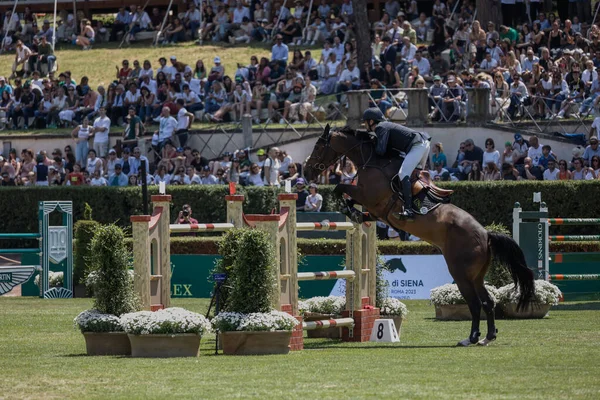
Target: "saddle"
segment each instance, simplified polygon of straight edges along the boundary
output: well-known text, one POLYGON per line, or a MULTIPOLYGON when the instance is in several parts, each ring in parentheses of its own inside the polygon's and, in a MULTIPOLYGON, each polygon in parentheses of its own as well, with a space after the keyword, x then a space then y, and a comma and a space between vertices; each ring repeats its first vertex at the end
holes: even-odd
POLYGON ((422 190, 426 189, 432 192, 432 194, 440 198, 446 198, 452 195, 454 191, 453 190, 443 189, 435 185, 433 179, 428 171, 422 171, 414 170, 412 176, 411 175, 412 191, 414 197, 422 191, 422 190))
MULTIPOLYGON (((450 202, 450 197, 454 191, 440 188, 435 185, 428 171, 423 171, 415 170, 411 176, 412 190, 413 199, 411 207, 415 214, 424 215, 438 207, 441 204, 445 204, 450 202)), ((401 186, 398 176, 395 176, 392 182, 392 189, 403 201, 401 186)))

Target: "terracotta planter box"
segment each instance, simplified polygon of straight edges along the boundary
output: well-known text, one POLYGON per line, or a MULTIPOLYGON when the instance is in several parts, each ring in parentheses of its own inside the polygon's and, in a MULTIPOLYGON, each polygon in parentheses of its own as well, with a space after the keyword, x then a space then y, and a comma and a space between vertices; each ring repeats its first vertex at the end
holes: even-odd
POLYGON ((548 304, 536 304, 534 305, 530 304, 525 310, 517 311, 517 303, 511 303, 502 305, 502 310, 503 308, 505 318, 516 319, 540 319, 545 317, 548 313, 552 305, 548 304))
POLYGON ((441 320, 471 320, 471 314, 467 304, 454 304, 450 305, 435 305, 436 315, 436 319, 441 320))
POLYGON ((131 348, 129 340, 126 333, 122 332, 107 332, 105 333, 83 332, 86 344, 87 355, 93 356, 100 355, 131 355, 131 348))
POLYGON ((128 334, 131 345, 131 356, 136 357, 161 358, 178 357, 197 357, 200 343, 200 336, 196 334, 160 334, 140 335, 128 334))
POLYGON ((223 346, 223 354, 228 355, 260 355, 283 354, 288 354, 290 350, 290 341, 293 331, 232 331, 230 332, 221 332, 221 339, 223 346))
POLYGON ((383 315, 378 318, 380 319, 389 319, 393 320, 398 334, 398 338, 400 338, 401 331, 401 327, 403 320, 403 318, 399 316, 387 316, 383 315))

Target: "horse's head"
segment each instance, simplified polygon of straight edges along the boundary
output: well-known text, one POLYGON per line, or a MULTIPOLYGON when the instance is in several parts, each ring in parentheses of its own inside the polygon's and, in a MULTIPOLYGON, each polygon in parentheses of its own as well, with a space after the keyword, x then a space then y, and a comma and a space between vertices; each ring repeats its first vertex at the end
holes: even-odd
POLYGON ((319 174, 339 160, 341 156, 345 154, 349 147, 346 143, 349 136, 352 137, 354 132, 349 128, 343 128, 339 131, 331 132, 329 124, 328 124, 319 138, 310 156, 307 160, 304 169, 304 175, 306 179, 311 180, 315 179, 319 174))

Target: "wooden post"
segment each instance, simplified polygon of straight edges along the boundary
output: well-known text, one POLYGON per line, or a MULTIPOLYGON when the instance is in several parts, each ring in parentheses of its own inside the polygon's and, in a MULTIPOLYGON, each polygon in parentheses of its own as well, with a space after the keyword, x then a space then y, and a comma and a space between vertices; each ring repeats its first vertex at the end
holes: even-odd
POLYGON ((157 244, 158 248, 157 251, 159 255, 157 262, 158 264, 158 274, 162 275, 161 282, 161 297, 164 308, 170 307, 171 289, 171 277, 170 254, 170 232, 169 228, 170 222, 170 205, 172 197, 169 195, 152 195, 151 200, 155 209, 162 209, 161 215, 157 227, 159 240, 157 244))
POLYGON ((242 209, 243 205, 244 197, 243 195, 229 195, 224 198, 227 202, 227 223, 232 223, 236 228, 240 228, 244 226, 243 212, 242 209))
POLYGON ((134 278, 134 291, 138 294, 140 303, 143 310, 150 310, 151 303, 150 296, 150 259, 151 249, 149 233, 149 225, 151 218, 149 215, 130 216, 132 224, 133 248, 134 278))

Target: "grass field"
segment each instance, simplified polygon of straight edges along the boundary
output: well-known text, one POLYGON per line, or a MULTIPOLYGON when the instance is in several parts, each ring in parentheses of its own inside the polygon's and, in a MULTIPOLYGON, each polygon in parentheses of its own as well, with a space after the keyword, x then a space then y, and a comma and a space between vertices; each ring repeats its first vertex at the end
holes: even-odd
MULTIPOLYGON (((89 299, 45 300, 22 298, 0 298, 0 398, 47 398, 51 399, 126 398, 307 398, 334 399, 351 398, 470 399, 600 399, 600 302, 562 304, 551 311, 551 316, 543 320, 498 322, 499 340, 488 347, 454 348, 455 343, 468 335, 469 322, 440 322, 433 319, 434 309, 425 301, 408 301, 409 319, 403 325, 400 344, 347 343, 314 339, 306 340, 304 351, 282 356, 240 357, 214 356, 214 336, 203 338, 200 356, 196 359, 138 359, 114 357, 86 357, 83 337, 72 325, 73 317, 92 304, 89 299)), ((208 300, 175 300, 173 304, 199 312, 205 312, 208 300)))

